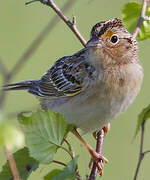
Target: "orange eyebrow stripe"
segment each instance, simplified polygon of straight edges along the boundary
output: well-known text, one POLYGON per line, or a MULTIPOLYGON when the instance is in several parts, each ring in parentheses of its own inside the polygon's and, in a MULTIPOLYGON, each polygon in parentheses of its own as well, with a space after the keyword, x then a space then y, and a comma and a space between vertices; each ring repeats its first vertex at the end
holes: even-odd
POLYGON ((109 30, 105 32, 102 36, 102 38, 106 39, 111 37, 114 33, 113 31, 109 30))

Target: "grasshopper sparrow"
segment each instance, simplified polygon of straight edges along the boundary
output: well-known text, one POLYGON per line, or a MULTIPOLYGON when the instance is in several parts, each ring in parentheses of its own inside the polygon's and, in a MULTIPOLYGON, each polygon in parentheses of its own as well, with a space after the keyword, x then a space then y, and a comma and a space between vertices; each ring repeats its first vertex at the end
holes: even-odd
MULTIPOLYGON (((60 112, 64 114, 68 123, 72 124, 76 127, 82 129, 85 133, 89 132, 93 132, 101 129, 113 119, 114 119, 131 105, 139 92, 141 87, 143 76, 143 72, 142 67, 139 61, 137 49, 137 42, 129 32, 124 27, 120 19, 115 18, 111 20, 105 21, 98 23, 92 28, 91 37, 85 48, 71 56, 65 56, 56 61, 54 65, 42 76, 40 80, 34 80, 24 81, 13 84, 5 85, 4 90, 27 90, 29 93, 33 94, 39 98, 42 108, 47 109, 51 109, 56 112, 60 112)), ((96 153, 81 137, 77 132, 73 133, 82 141, 94 158, 99 157, 96 153)))

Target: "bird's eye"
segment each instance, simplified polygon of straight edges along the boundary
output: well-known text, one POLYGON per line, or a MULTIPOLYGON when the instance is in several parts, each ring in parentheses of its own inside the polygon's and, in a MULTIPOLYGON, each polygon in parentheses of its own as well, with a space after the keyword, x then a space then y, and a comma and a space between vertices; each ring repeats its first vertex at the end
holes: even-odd
POLYGON ((110 40, 113 44, 114 42, 114 44, 118 42, 118 36, 117 35, 113 35, 110 40))

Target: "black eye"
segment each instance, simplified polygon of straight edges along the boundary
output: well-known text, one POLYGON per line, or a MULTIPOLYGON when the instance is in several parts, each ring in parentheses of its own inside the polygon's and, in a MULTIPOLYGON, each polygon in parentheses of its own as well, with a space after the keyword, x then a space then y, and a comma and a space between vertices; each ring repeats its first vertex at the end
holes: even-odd
POLYGON ((111 38, 111 42, 114 43, 116 43, 118 40, 118 36, 117 35, 113 35, 111 38))

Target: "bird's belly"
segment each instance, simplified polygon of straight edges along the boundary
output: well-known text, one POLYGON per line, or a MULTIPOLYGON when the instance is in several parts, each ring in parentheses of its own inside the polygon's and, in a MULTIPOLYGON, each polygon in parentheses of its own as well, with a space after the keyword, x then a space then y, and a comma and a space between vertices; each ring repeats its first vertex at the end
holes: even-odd
POLYGON ((76 107, 68 107, 68 111, 64 112, 66 111, 63 112, 68 122, 75 125, 81 129, 86 133, 87 132, 93 132, 102 128, 113 119, 114 119, 121 113, 126 109, 127 109, 130 104, 132 103, 135 98, 135 95, 131 95, 133 96, 124 97, 120 98, 119 97, 111 99, 106 101, 106 100, 102 98, 100 99, 99 100, 97 104, 90 104, 85 106, 81 104, 76 107))
MULTIPOLYGON (((68 99, 70 100, 65 102, 62 98, 62 104, 61 104, 55 108, 54 106, 48 107, 55 111, 63 113, 66 118, 67 122, 76 126, 83 130, 84 133, 89 132, 93 132, 102 128, 113 119, 114 119, 122 112, 132 103, 136 96, 136 94, 134 93, 129 93, 121 95, 121 94, 116 93, 116 95, 111 96, 99 96, 99 97, 94 95, 91 97, 86 98, 85 94, 83 100, 81 96, 80 95, 79 100, 76 95, 76 98, 72 98, 72 100, 68 99)), ((101 93, 99 94, 103 94, 105 93, 101 93)), ((59 99, 59 103, 61 102, 59 99)), ((53 103, 56 104, 56 103, 57 102, 53 103)))

